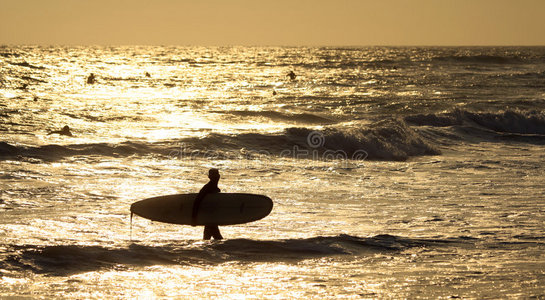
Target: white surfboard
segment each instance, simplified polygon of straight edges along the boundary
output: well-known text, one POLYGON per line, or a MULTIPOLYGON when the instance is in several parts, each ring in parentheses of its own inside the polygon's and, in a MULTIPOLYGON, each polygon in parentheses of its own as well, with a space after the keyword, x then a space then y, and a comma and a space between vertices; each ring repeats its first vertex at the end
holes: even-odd
MULTIPOLYGON (((269 197, 262 195, 239 193, 214 193, 206 195, 200 204, 195 225, 231 225, 247 223, 261 219, 267 216, 272 211, 273 203, 269 197)), ((150 220, 167 223, 178 224, 191 225, 191 220, 194 202, 197 195, 195 192, 191 194, 179 194, 155 197, 146 199, 133 203, 130 209, 132 213, 150 220)))

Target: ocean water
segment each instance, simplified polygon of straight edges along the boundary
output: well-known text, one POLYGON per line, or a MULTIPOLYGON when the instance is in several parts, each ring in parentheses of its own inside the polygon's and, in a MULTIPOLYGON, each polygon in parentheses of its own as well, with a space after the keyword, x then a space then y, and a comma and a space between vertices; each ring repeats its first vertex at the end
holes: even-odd
POLYGON ((404 47, 330 48, 234 47, 64 47, 2 46, 0 50, 0 298, 122 298, 317 299, 340 298, 545 298, 545 47, 404 47), (197 192, 207 181, 207 170, 213 166, 221 171, 221 191, 265 194, 275 201, 270 216, 249 224, 220 227, 225 241, 202 241, 202 228, 158 223, 136 217, 130 222, 129 204, 145 198, 168 194, 197 192), (48 134, 68 124, 73 136, 48 134), (97 75, 95 84, 86 84, 90 73, 97 75), (298 75, 294 81, 286 75, 292 70, 298 75))

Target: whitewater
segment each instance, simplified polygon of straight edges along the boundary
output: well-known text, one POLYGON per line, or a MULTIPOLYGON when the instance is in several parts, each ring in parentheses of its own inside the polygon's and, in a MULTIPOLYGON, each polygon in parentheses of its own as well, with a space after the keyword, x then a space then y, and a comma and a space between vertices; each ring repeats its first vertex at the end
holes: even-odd
POLYGON ((101 299, 106 298, 254 299, 469 298, 545 298, 545 47, 199 47, 159 46, 0 46, 0 297, 101 299), (159 223, 136 217, 130 223, 130 204, 141 199, 168 194, 197 192, 207 181, 208 168, 218 168, 222 176, 219 186, 223 192, 265 194, 274 200, 274 209, 268 217, 248 224, 220 227, 224 241, 202 241, 202 228, 159 223), (68 125, 73 136, 50 134, 68 125), (287 75, 292 71, 298 76, 293 80, 287 75), (92 72, 96 82, 87 82, 92 72))

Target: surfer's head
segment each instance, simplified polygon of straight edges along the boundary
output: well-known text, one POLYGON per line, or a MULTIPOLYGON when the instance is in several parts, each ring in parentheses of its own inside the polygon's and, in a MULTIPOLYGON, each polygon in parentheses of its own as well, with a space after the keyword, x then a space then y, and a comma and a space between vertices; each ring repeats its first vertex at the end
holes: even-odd
POLYGON ((215 168, 211 168, 209 171, 208 177, 212 180, 219 180, 220 178, 219 170, 215 168))

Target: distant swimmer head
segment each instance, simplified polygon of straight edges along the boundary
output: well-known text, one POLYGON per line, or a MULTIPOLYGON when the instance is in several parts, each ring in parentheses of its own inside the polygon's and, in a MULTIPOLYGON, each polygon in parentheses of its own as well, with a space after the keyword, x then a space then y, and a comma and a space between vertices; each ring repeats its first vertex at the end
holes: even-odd
POLYGON ((211 168, 209 171, 208 177, 212 180, 219 180, 220 178, 219 170, 215 168, 211 168))
POLYGON ((68 136, 72 136, 72 134, 68 125, 65 125, 59 133, 59 134, 68 136))
POLYGON ((55 131, 50 132, 49 135, 54 134, 56 134, 68 136, 73 136, 68 125, 65 125, 61 130, 55 131))

